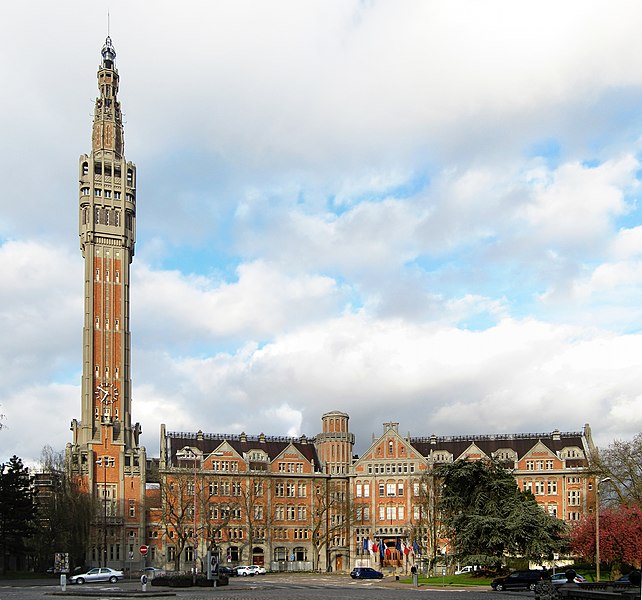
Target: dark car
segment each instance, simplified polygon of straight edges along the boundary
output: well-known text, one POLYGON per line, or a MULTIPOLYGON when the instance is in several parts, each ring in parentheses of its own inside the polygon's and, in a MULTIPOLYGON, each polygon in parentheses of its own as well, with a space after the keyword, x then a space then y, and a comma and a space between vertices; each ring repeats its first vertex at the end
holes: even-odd
POLYGON ((547 573, 542 570, 524 570, 520 571, 515 571, 504 577, 497 578, 492 581, 491 586, 494 590, 501 591, 508 589, 524 588, 534 590, 537 583, 546 578, 547 573))
POLYGON ((356 579, 382 579, 384 574, 372 568, 368 567, 357 567, 352 570, 350 574, 351 578, 356 579))
POLYGON ((238 574, 233 568, 219 565, 218 570, 218 571, 220 575, 224 575, 228 577, 237 576, 238 574))

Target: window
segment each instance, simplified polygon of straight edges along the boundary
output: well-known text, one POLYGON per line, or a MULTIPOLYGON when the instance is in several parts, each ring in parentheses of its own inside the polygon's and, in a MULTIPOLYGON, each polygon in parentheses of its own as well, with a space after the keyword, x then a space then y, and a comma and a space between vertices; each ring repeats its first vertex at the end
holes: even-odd
POLYGON ((363 487, 361 483, 357 483, 356 486, 356 497, 358 498, 362 497, 363 493, 363 487))
POLYGON ((532 460, 527 460, 526 463, 526 470, 530 470, 530 471, 534 470, 534 461, 532 460))
POLYGON ((235 496, 240 496, 241 494, 241 486, 240 482, 233 482, 232 485, 232 495, 235 496))
POLYGON ((549 470, 553 470, 554 468, 554 461, 551 459, 547 460, 546 461, 546 469, 549 470))
POLYGON ((264 514, 263 510, 263 506, 258 505, 260 506, 254 506, 254 519, 258 520, 262 520, 264 514))
POLYGON ((396 494, 396 484, 394 483, 389 483, 387 484, 386 485, 386 495, 390 497, 391 496, 395 496, 396 494))
POLYGON ((535 494, 538 495, 544 495, 545 491, 545 482, 540 480, 539 480, 535 482, 535 494))
POLYGON ((385 484, 383 483, 379 483, 379 496, 381 497, 385 496, 385 484))
POLYGON ((400 481, 397 485, 397 495, 399 496, 403 496, 404 494, 404 484, 401 482, 400 481))
POLYGON ((277 497, 284 497, 285 495, 285 484, 283 483, 276 483, 275 486, 275 493, 277 497))
POLYGON ((557 481, 553 480, 549 480, 547 483, 547 491, 548 495, 557 494, 557 481))
POLYGON ((306 497, 307 493, 306 484, 304 483, 299 483, 298 486, 298 496, 301 497, 306 497))
POLYGON ((106 198, 111 198, 111 194, 112 195, 110 190, 104 190, 104 194, 106 198))
POLYGON ((89 196, 90 190, 91 189, 87 187, 83 187, 82 189, 81 187, 81 194, 84 196, 89 196))
POLYGON ((101 197, 102 195, 102 190, 100 188, 96 188, 95 187, 94 192, 95 197, 101 197))
POLYGON ((129 516, 131 517, 135 517, 135 502, 134 500, 130 500, 129 503, 129 516))
POLYGON ((274 550, 274 560, 277 561, 283 561, 287 560, 287 555, 286 548, 284 547, 276 547, 274 550))
POLYGON ((572 490, 568 492, 568 505, 571 506, 579 506, 581 497, 580 491, 576 490, 572 490))
POLYGON ((294 497, 296 496, 295 489, 295 484, 293 483, 288 483, 286 487, 286 493, 287 497, 294 497))
POLYGON ((370 495, 370 484, 368 483, 364 483, 363 488, 363 493, 364 497, 369 497, 370 495))
POLYGON ((379 508, 379 520, 385 520, 386 513, 385 512, 385 508, 387 507, 381 506, 379 508))
POLYGON ((296 516, 296 511, 294 506, 290 505, 289 504, 286 508, 286 512, 287 520, 295 520, 296 516))
POLYGON ((297 507, 297 519, 300 520, 305 520, 307 516, 307 511, 306 506, 302 505, 297 507))
POLYGON ((284 506, 278 504, 275 508, 275 520, 280 521, 284 520, 285 512, 284 506))
POLYGON ((370 518, 369 512, 369 508, 368 506, 364 506, 363 509, 363 519, 365 520, 369 520, 370 518))

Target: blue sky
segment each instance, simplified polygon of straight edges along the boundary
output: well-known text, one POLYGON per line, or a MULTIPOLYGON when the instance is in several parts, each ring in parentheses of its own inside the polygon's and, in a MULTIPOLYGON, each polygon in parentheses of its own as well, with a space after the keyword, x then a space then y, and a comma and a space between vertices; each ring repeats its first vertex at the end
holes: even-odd
MULTIPOLYGON (((389 420, 411 435, 575 431, 588 422, 599 445, 638 434, 642 420, 642 222, 640 192, 642 137, 642 6, 636 3, 524 1, 216 2, 116 2, 109 5, 125 124, 126 155, 138 169, 137 247, 132 270, 133 420, 141 422, 148 453, 157 454, 160 422, 171 430, 314 436, 324 411, 348 411, 360 452, 389 420)), ((59 5, 40 0, 0 5, 0 64, 5 92, 0 98, 2 196, 0 216, 0 406, 6 427, 0 433, 0 455, 36 460, 45 442, 60 450, 70 441, 69 422, 80 415, 82 264, 77 235, 77 160, 88 151, 97 70, 107 22, 105 6, 72 1, 59 5)))

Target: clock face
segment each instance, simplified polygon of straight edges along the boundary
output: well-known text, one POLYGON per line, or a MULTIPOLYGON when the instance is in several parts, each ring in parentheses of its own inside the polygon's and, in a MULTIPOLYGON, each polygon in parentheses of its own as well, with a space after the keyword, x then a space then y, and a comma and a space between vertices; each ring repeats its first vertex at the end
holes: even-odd
POLYGON ((117 387, 108 382, 106 383, 99 383, 96 385, 96 389, 95 393, 96 397, 101 403, 106 405, 113 404, 118 398, 119 393, 117 387))

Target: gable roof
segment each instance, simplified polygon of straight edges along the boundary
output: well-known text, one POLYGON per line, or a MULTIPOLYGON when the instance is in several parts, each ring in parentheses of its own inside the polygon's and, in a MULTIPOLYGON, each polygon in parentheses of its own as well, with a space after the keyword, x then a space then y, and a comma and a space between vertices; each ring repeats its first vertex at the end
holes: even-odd
MULTIPOLYGON (((448 436, 410 437, 410 444, 424 456, 429 457, 431 452, 448 451, 456 458, 465 453, 473 444, 488 456, 501 449, 511 449, 515 451, 519 460, 533 449, 537 444, 541 444, 553 453, 557 454, 567 447, 578 447, 586 451, 582 432, 563 432, 555 431, 548 433, 527 433, 484 435, 448 436)), ((579 459, 585 467, 588 459, 579 459)))
POLYGON ((266 453, 270 461, 274 461, 287 447, 292 446, 307 460, 313 464, 315 470, 320 470, 320 463, 314 443, 314 438, 309 438, 302 436, 298 438, 283 436, 266 436, 262 434, 258 436, 252 436, 244 434, 208 434, 201 432, 196 433, 178 432, 167 432, 165 439, 168 464, 177 465, 176 452, 186 446, 197 448, 207 457, 224 443, 228 444, 241 458, 245 453, 255 450, 261 450, 266 453))

